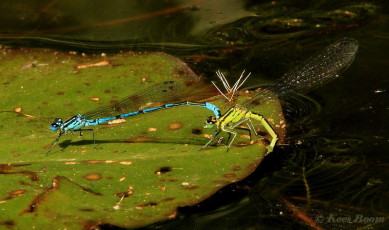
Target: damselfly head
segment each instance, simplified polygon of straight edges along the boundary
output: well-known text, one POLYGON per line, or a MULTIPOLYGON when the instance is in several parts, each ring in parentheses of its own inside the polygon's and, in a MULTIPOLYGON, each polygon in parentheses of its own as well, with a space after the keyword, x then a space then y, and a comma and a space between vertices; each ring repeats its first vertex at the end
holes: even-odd
POLYGON ((204 124, 204 128, 212 128, 214 127, 217 120, 216 121, 216 117, 212 116, 209 116, 204 124))
POLYGON ((50 126, 50 129, 53 131, 55 131, 59 129, 63 123, 62 119, 58 118, 54 119, 54 120, 50 126))

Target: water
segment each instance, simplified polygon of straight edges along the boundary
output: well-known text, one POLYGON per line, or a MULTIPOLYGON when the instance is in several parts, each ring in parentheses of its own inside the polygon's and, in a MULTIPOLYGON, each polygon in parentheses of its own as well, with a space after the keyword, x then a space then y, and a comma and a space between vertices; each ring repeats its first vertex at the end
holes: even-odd
POLYGON ((189 64, 193 70, 208 80, 216 80, 215 71, 219 69, 238 77, 243 69, 253 73, 247 85, 258 85, 270 83, 305 59, 341 37, 349 36, 359 40, 360 47, 354 62, 341 78, 309 94, 309 97, 296 97, 287 99, 283 104, 289 125, 288 129, 289 145, 278 148, 264 160, 256 172, 243 181, 227 187, 199 205, 180 209, 181 215, 177 220, 157 224, 148 228, 177 229, 271 229, 317 228, 322 227, 327 229, 384 228, 383 223, 357 223, 358 214, 367 217, 388 216, 388 165, 387 88, 388 84, 387 71, 389 57, 388 8, 384 1, 370 1, 366 3, 358 1, 260 1, 197 1, 151 1, 130 3, 126 1, 100 2, 91 7, 90 2, 84 1, 31 2, 28 7, 21 1, 0 4, 0 8, 5 13, 0 16, 0 45, 15 47, 45 47, 60 50, 90 53, 115 53, 121 50, 152 51, 163 51, 179 57, 189 64), (354 218, 354 223, 347 223, 334 217, 354 218))

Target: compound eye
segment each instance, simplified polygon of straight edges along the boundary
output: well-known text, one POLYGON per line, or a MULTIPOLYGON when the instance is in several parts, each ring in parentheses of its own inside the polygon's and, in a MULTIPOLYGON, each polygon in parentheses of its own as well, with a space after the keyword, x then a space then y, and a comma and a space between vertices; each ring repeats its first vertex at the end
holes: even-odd
POLYGON ((51 123, 51 127, 54 128, 58 128, 62 125, 60 124, 63 124, 62 120, 59 118, 55 118, 57 119, 53 119, 55 120, 51 123))
POLYGON ((212 116, 209 116, 206 121, 206 123, 211 124, 215 124, 216 122, 216 118, 212 116))
POLYGON ((50 129, 53 131, 54 131, 58 130, 62 123, 63 122, 59 119, 57 120, 56 118, 53 123, 50 125, 50 129))

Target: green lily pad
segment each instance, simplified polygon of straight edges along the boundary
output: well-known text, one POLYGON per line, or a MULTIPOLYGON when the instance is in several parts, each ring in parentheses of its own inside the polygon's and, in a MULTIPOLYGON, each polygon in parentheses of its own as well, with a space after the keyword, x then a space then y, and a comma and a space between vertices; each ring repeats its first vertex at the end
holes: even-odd
MULTIPOLYGON (((0 111, 20 111, 24 114, 0 113, 0 226, 24 229, 90 228, 105 224, 126 227, 138 227, 177 217, 177 207, 190 206, 199 203, 227 185, 243 179, 255 170, 266 153, 266 142, 259 138, 250 139, 247 132, 241 131, 228 153, 225 144, 228 135, 222 133, 220 143, 198 151, 208 140, 213 131, 202 128, 206 117, 212 115, 207 109, 195 107, 180 107, 137 116, 120 123, 100 126, 95 129, 97 150, 93 146, 92 134, 88 132, 65 135, 47 158, 46 153, 57 134, 49 130, 49 125, 53 118, 60 117, 65 119, 106 104, 165 80, 180 81, 191 93, 181 99, 202 100, 214 103, 224 112, 232 105, 216 93, 213 87, 204 83, 180 60, 162 53, 122 53, 111 56, 87 56, 43 50, 17 50, 1 49, 0 111)), ((274 98, 252 109, 266 116, 278 133, 282 143, 285 133, 285 125, 279 101, 274 98)), ((250 97, 250 93, 241 92, 235 98, 239 100, 250 97)), ((256 124, 261 131, 261 126, 256 124)))

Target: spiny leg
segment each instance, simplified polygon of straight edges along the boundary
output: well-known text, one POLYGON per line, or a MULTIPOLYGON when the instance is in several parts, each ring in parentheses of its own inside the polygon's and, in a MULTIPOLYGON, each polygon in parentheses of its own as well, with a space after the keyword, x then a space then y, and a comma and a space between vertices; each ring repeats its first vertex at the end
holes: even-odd
POLYGON ((210 140, 201 148, 198 150, 201 150, 207 147, 214 139, 220 132, 220 130, 218 129, 216 129, 213 134, 210 140))
MULTIPOLYGON (((233 123, 231 126, 228 126, 232 129, 225 128, 223 131, 229 130, 232 131, 234 129, 248 130, 245 128, 239 127, 239 125, 240 125, 250 119, 248 118, 243 118, 237 122, 233 123)), ((229 133, 229 137, 227 141, 227 144, 229 140, 232 132, 230 132, 226 131, 229 133)), ((249 128, 248 132, 249 130, 250 139, 251 141, 251 132, 249 128)), ((235 139, 237 133, 234 130, 235 134, 234 139, 235 139)), ((233 140, 232 141, 233 143, 233 140)), ((230 144, 231 146, 231 143, 230 144)))
POLYGON ((248 119, 249 123, 247 123, 248 126, 254 133, 256 137, 258 135, 255 129, 255 126, 253 124, 251 119, 248 119))
POLYGON ((228 152, 231 145, 234 141, 235 137, 236 139, 237 132, 231 129, 224 129, 223 131, 227 132, 233 135, 233 137, 229 144, 228 143, 227 141, 228 146, 227 147, 227 152, 228 152))
POLYGON ((246 123, 248 128, 242 127, 236 127, 233 129, 237 130, 236 129, 248 131, 250 137, 250 141, 252 141, 252 131, 255 135, 256 136, 258 135, 252 122, 251 119, 246 119, 249 121, 247 122, 246 123))
POLYGON ((248 130, 250 138, 250 141, 252 141, 252 136, 251 132, 253 132, 255 135, 256 136, 258 135, 252 122, 251 119, 246 119, 250 122, 246 122, 248 129, 246 128, 237 127, 234 129, 237 129, 248 130))
MULTIPOLYGON (((227 150, 227 152, 231 144, 234 140, 236 136, 237 133, 234 131, 231 130, 233 129, 237 129, 248 130, 249 132, 250 138, 251 140, 251 131, 245 128, 237 127, 241 124, 248 120, 250 118, 243 118, 237 122, 232 124, 231 129, 227 128, 223 128, 226 127, 225 125, 221 127, 221 131, 222 130, 224 131, 229 130, 233 132, 229 132, 227 131, 229 135, 227 140, 226 143, 228 144, 231 138, 231 134, 234 134, 233 140, 230 143, 227 150)), ((228 127, 230 127, 229 125, 228 127)))
POLYGON ((97 145, 96 147, 95 138, 95 134, 94 129, 78 129, 80 130, 76 130, 74 131, 79 131, 80 132, 80 136, 82 136, 82 131, 92 131, 92 134, 94 146, 95 149, 98 149, 97 145))
POLYGON ((52 143, 52 145, 46 154, 46 156, 47 156, 58 142, 60 138, 65 132, 61 131, 60 132, 58 136, 52 143))

